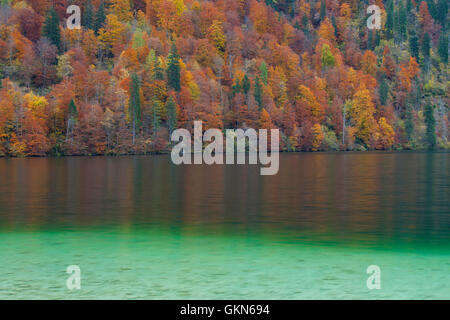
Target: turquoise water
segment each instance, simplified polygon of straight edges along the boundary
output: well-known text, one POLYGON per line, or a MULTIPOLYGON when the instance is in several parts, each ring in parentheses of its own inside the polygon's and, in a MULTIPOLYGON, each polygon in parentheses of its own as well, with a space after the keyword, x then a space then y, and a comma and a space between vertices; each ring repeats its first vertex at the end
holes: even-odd
POLYGON ((282 155, 279 176, 260 177, 258 168, 249 166, 213 167, 194 166, 174 167, 166 157, 35 159, 0 159, 0 298, 19 299, 365 299, 450 299, 450 279, 449 154, 393 153, 368 153, 364 154, 308 154, 282 155), (81 290, 67 290, 66 267, 77 264, 81 270, 81 290), (378 265, 381 270, 381 290, 369 290, 366 285, 368 265, 378 265))

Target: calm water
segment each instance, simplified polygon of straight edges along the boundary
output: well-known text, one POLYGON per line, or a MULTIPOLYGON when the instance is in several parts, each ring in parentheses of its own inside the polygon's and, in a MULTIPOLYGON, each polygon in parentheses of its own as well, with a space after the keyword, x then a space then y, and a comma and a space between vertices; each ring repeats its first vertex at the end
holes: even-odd
POLYGON ((260 176, 258 166, 173 166, 168 156, 106 158, 18 159, 0 159, 0 298, 31 299, 125 298, 170 299, 361 299, 400 298, 413 299, 450 298, 450 153, 365 153, 309 154, 281 154, 279 174, 275 176, 260 176), (68 265, 78 265, 81 269, 81 290, 69 291, 66 287, 68 265), (366 286, 368 265, 378 265, 381 269, 381 290, 369 290, 366 286))

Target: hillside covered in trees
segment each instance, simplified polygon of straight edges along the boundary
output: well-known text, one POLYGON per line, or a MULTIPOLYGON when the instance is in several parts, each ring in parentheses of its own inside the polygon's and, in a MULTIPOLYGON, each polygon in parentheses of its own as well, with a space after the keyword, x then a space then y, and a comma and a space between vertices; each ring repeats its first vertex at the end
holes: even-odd
POLYGON ((88 0, 0 0, 0 156, 135 154, 164 151, 170 148, 169 135, 177 127, 192 129, 194 120, 203 120, 203 128, 280 128, 281 148, 286 151, 425 149, 450 148, 448 127, 449 121, 448 0, 378 0, 370 1, 348 0, 88 0), (367 28, 367 6, 377 4, 383 13, 381 30, 367 28), (73 3, 81 8, 81 29, 67 29, 67 7, 73 3))

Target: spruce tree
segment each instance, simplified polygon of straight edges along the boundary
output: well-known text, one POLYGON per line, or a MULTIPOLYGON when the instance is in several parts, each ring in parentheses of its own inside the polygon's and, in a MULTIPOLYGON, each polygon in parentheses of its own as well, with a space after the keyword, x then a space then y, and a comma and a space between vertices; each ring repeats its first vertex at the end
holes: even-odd
POLYGON ((168 57, 167 77, 168 85, 176 91, 179 92, 181 88, 180 81, 180 71, 179 56, 175 45, 173 42, 172 46, 171 51, 168 57))
POLYGON ((406 5, 406 9, 408 16, 411 12, 412 8, 412 2, 411 0, 407 0, 406 5))
POLYGON ((160 118, 161 106, 161 102, 155 97, 153 97, 152 102, 152 129, 154 134, 156 134, 159 129, 160 125, 160 118))
POLYGON ((414 124, 413 113, 411 109, 411 106, 408 104, 406 108, 405 121, 405 129, 406 137, 408 141, 412 141, 414 133, 414 124))
POLYGON ((383 78, 381 81, 379 89, 379 97, 381 105, 385 106, 386 104, 388 99, 389 87, 385 79, 383 78))
POLYGON ((394 31, 394 9, 393 0, 389 0, 386 7, 387 17, 385 27, 386 31, 386 35, 387 39, 392 39, 394 31))
POLYGON ((337 39, 338 37, 338 32, 337 34, 338 28, 335 16, 333 15, 331 18, 332 25, 334 29, 334 34, 337 39))
POLYGON ((448 30, 447 29, 447 26, 446 21, 448 10, 448 0, 438 0, 437 7, 437 14, 436 18, 438 22, 442 25, 444 31, 448 30))
POLYGON ((133 138, 133 145, 135 142, 136 132, 139 130, 141 118, 141 110, 140 87, 140 82, 138 77, 136 73, 133 73, 131 79, 130 94, 128 110, 130 118, 132 122, 133 138))
POLYGON ((368 48, 369 50, 373 50, 373 34, 372 30, 368 30, 367 49, 368 48))
POLYGON ((374 49, 375 48, 379 46, 380 44, 381 39, 380 38, 380 32, 376 30, 374 31, 375 33, 374 47, 373 45, 374 49))
POLYGON ((160 60, 157 58, 156 57, 155 63, 153 69, 153 79, 156 80, 164 80, 164 71, 162 67, 161 66, 160 60))
POLYGON ((70 116, 75 118, 79 115, 78 114, 77 108, 73 99, 72 98, 69 104, 69 109, 68 107, 69 114, 70 116))
POLYGON ((94 11, 91 0, 88 0, 82 17, 82 25, 86 28, 88 29, 92 29, 94 26, 94 11))
POLYGON ((326 15, 326 2, 325 0, 321 0, 320 11, 320 20, 322 21, 326 15))
POLYGON ((260 66, 260 69, 261 79, 265 86, 266 85, 268 84, 268 72, 266 63, 263 61, 260 66))
POLYGON ((44 24, 42 31, 42 35, 45 37, 54 45, 60 50, 61 48, 61 38, 59 26, 59 18, 56 12, 53 7, 51 7, 48 12, 45 19, 44 24))
POLYGON ((302 24, 303 30, 306 34, 308 31, 308 18, 306 14, 304 14, 302 18, 302 24))
POLYGON ((235 79, 235 82, 233 86, 232 87, 232 94, 233 98, 236 94, 240 93, 242 88, 241 87, 240 83, 238 79, 235 79))
POLYGON ((421 47, 422 54, 426 62, 428 60, 430 56, 431 43, 431 39, 429 33, 425 33, 422 42, 422 49, 421 47))
POLYGON ((247 75, 246 74, 242 80, 242 82, 241 86, 245 95, 247 95, 250 89, 251 85, 249 79, 247 75))
POLYGON ((435 4, 435 0, 427 0, 428 10, 432 18, 436 20, 437 18, 437 8, 435 4))
POLYGON ((101 2, 101 3, 96 13, 95 18, 94 25, 93 25, 95 33, 98 34, 99 29, 103 27, 106 19, 105 9, 104 6, 104 2, 101 2))
POLYGON ((255 101, 257 102, 260 112, 262 108, 262 87, 260 78, 257 76, 255 80, 254 95, 255 101))
POLYGON ((169 137, 177 126, 177 122, 176 105, 174 100, 172 96, 170 96, 167 102, 167 105, 166 105, 168 121, 167 121, 169 133, 169 137))
POLYGON ((411 57, 417 58, 416 59, 417 63, 419 60, 419 43, 417 35, 414 29, 413 29, 411 33, 411 35, 409 39, 409 46, 411 57))
POLYGON ((438 49, 438 53, 440 57, 442 62, 446 64, 448 63, 448 36, 445 35, 443 31, 439 39, 438 49))
POLYGON ((425 107, 425 112, 424 112, 426 128, 426 138, 427 144, 429 149, 434 149, 436 145, 436 135, 435 130, 436 122, 434 116, 434 107, 429 103, 427 103, 425 107))
POLYGON ((405 8, 402 2, 400 2, 398 13, 398 31, 400 38, 401 41, 403 41, 406 35, 407 27, 407 13, 405 8))

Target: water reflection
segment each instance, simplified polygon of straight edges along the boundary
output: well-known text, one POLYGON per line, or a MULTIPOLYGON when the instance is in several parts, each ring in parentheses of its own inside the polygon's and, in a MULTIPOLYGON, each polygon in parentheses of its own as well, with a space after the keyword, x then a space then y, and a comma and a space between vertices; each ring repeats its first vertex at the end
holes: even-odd
POLYGON ((449 203, 450 185, 448 153, 353 153, 319 154, 281 154, 279 174, 274 176, 260 176, 258 167, 241 165, 227 166, 173 166, 168 156, 41 159, 0 159, 0 229, 4 231, 28 229, 78 229, 103 226, 120 226, 124 231, 159 224, 180 230, 188 228, 218 232, 244 232, 265 233, 289 241, 305 240, 342 241, 352 244, 364 242, 384 246, 395 243, 447 246, 450 242, 450 210, 449 203))

